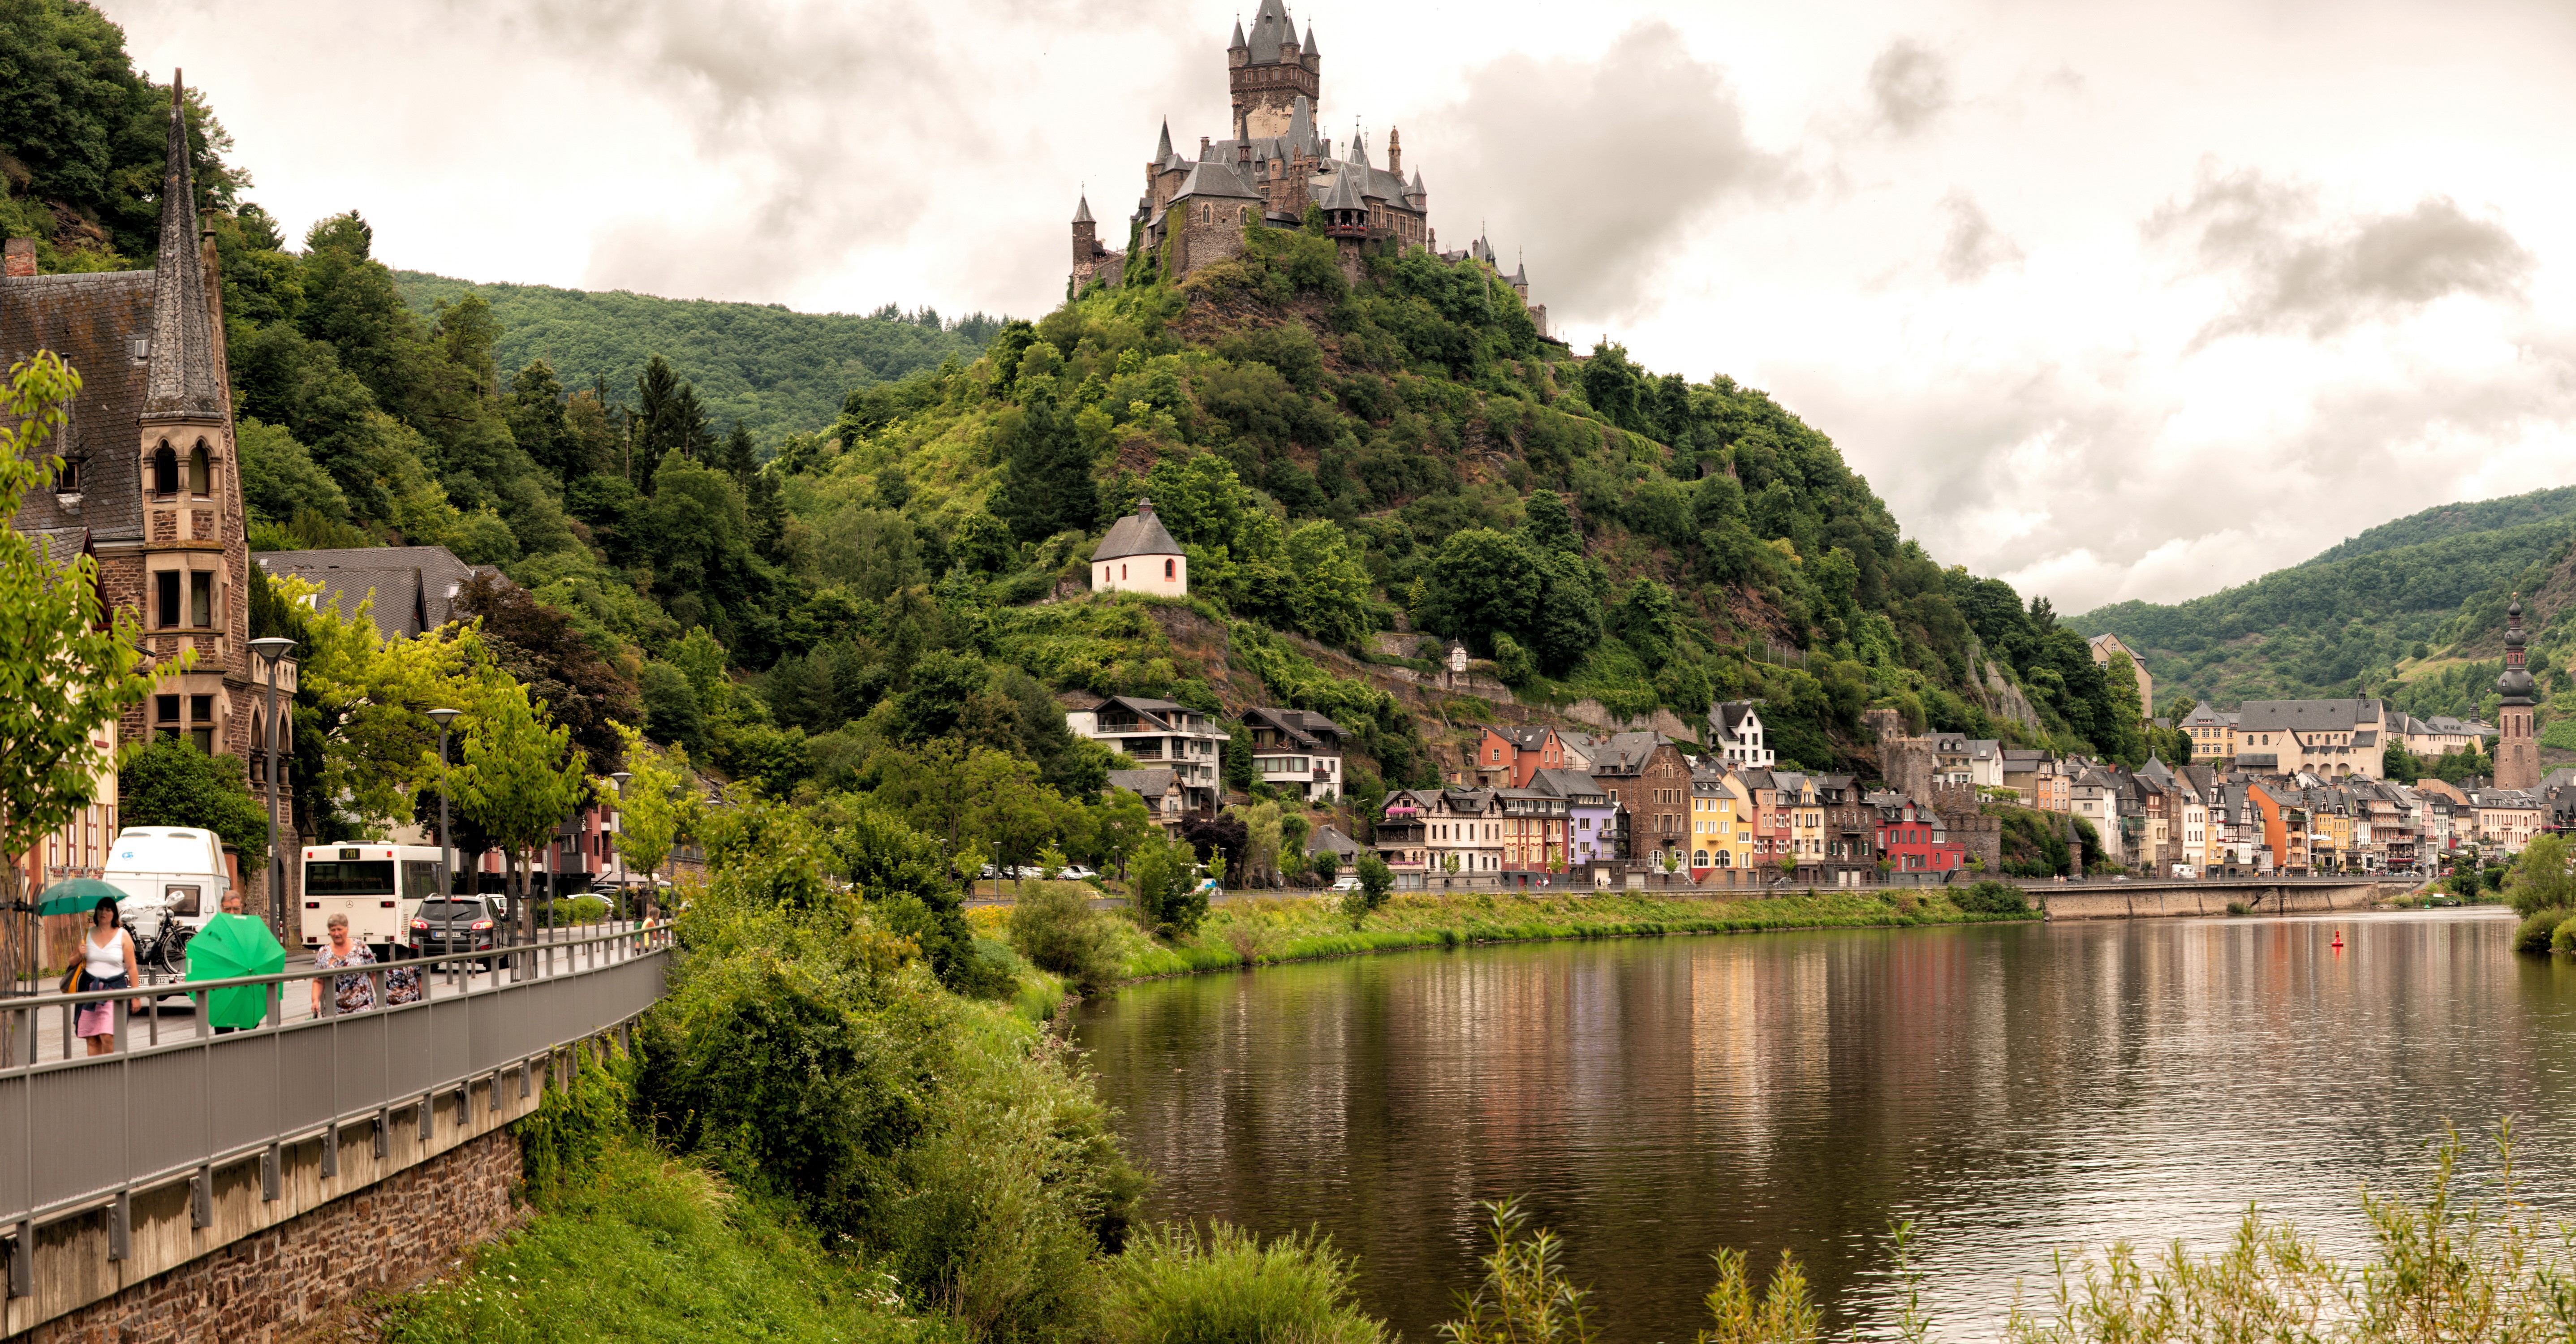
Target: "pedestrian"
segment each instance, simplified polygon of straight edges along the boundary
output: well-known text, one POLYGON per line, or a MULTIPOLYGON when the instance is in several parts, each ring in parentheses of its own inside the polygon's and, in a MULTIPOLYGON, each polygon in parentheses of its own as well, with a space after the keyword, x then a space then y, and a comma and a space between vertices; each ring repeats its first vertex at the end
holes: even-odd
MULTIPOLYGON (((133 941, 120 924, 116 900, 102 896, 93 908, 93 925, 82 941, 83 959, 75 990, 82 993, 129 988, 140 978, 133 941)), ((86 1040, 89 1056, 109 1054, 117 1047, 115 1001, 104 1000, 82 1005, 77 1011, 76 1034, 86 1040)), ((136 999, 131 1006, 134 1011, 142 1011, 146 1000, 136 999)))
MULTIPOLYGON (((238 891, 227 887, 220 900, 220 917, 245 917, 243 898, 238 891)), ((212 1032, 217 1035, 228 1034, 245 1029, 237 1026, 215 1026, 212 1032)))
MULTIPOLYGON (((314 965, 317 970, 372 965, 375 959, 367 945, 351 940, 346 914, 333 913, 327 923, 329 945, 316 955, 314 965)), ((375 1007, 375 993, 371 975, 363 971, 333 977, 333 996, 339 1014, 363 1011, 375 1007)), ((322 980, 312 980, 312 1013, 318 1017, 322 1012, 322 980)))

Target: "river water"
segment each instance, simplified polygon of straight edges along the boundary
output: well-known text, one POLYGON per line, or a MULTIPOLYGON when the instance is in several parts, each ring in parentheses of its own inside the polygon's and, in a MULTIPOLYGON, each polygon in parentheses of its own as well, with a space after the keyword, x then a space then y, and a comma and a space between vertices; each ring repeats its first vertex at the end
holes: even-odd
POLYGON ((1684 1340, 1699 1326, 1715 1248, 1798 1255, 1837 1326, 1879 1333, 1893 1319, 1890 1220, 1909 1217, 1937 1336, 1990 1339, 2014 1301, 2045 1302, 2051 1252, 2125 1237, 2150 1248, 2178 1235, 2213 1250, 2253 1200, 2345 1254, 2366 1246, 2357 1186, 2414 1188, 2445 1119, 2479 1132, 2515 1115, 2520 1173, 2541 1205, 2576 1208, 2576 968, 2510 952, 2511 919, 2491 910, 2278 919, 2171 920, 1694 937, 1495 947, 1347 959, 1137 985, 1083 1006, 1075 1027, 1132 1153, 1157 1176, 1152 1217, 1227 1220, 1269 1233, 1318 1226, 1360 1259, 1362 1302, 1414 1341, 1426 1340, 1480 1271, 1477 1201, 1515 1194, 1560 1234, 1609 1340, 1684 1340))

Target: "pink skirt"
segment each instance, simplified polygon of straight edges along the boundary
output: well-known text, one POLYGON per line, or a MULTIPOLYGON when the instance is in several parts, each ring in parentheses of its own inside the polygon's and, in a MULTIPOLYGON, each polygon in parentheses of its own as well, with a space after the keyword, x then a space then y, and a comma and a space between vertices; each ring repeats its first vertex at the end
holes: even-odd
POLYGON ((75 1034, 82 1038, 103 1037, 113 1034, 115 1018, 113 1001, 103 1001, 82 1005, 76 1012, 75 1034))

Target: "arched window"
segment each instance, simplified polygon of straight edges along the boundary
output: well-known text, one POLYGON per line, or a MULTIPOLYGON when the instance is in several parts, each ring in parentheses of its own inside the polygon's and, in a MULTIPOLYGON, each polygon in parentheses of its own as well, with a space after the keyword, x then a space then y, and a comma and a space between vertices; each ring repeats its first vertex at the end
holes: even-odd
POLYGON ((1213 223, 1213 209, 1212 205, 1202 204, 1202 223, 1213 223))
POLYGON ((1176 580, 1176 560, 1167 558, 1165 562, 1165 580, 1176 580))
POLYGON ((1709 859, 1709 852, 1703 849, 1694 851, 1692 867, 1705 868, 1711 866, 1709 859))
POLYGON ((201 439, 194 447, 188 459, 187 468, 188 492, 193 495, 202 496, 210 494, 209 454, 206 444, 201 439))
POLYGON ((1248 207, 1240 207, 1238 211, 1238 223, 1248 223, 1249 219, 1249 211, 1248 207))
POLYGON ((179 488, 179 474, 176 454, 165 441, 157 448, 152 458, 152 489, 156 495, 175 495, 179 488))

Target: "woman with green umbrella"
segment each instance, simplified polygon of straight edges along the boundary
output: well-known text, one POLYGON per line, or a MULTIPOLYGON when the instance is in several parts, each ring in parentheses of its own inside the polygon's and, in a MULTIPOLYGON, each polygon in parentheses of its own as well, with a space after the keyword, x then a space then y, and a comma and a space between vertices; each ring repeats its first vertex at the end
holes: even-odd
MULTIPOLYGON (((187 943, 187 981, 199 981, 281 973, 285 963, 285 952, 264 923, 242 914, 242 898, 237 892, 226 890, 221 912, 187 943)), ((217 1034, 258 1026, 266 1015, 268 986, 240 985, 206 991, 207 1019, 217 1034)))

